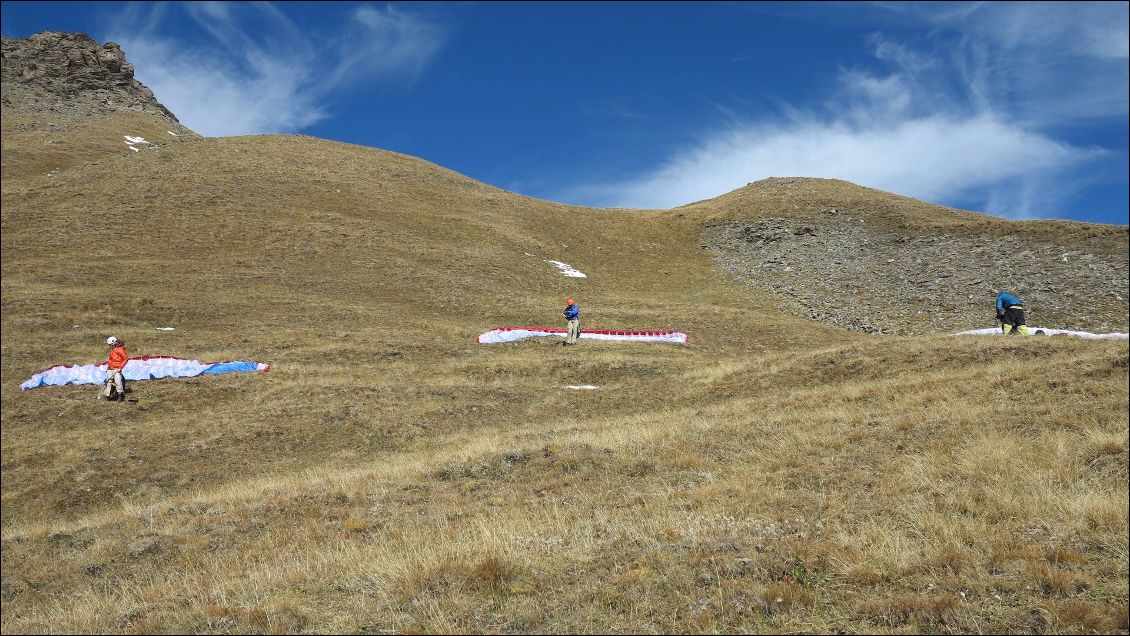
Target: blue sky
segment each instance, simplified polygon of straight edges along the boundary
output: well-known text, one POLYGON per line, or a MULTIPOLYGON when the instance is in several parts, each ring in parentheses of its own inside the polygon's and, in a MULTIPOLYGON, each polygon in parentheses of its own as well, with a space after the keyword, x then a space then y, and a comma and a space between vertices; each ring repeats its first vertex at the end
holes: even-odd
POLYGON ((121 43, 138 76, 187 126, 205 135, 298 133, 407 153, 508 190, 548 200, 594 206, 671 207, 722 194, 769 175, 837 178, 937 203, 1014 218, 1059 218, 1127 224, 1128 203, 1128 3, 406 3, 105 3, 3 2, 2 30, 5 37, 24 37, 43 30, 83 31, 97 40, 121 43))

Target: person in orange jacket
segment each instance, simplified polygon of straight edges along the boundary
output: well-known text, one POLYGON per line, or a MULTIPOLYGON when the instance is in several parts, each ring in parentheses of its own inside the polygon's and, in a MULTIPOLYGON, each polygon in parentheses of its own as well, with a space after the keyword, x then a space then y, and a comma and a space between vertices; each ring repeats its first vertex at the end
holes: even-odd
POLYGON ((110 347, 109 358, 107 364, 107 370, 108 374, 104 388, 99 394, 99 398, 103 398, 113 401, 125 401, 125 388, 123 370, 129 358, 123 342, 111 335, 106 342, 110 347))

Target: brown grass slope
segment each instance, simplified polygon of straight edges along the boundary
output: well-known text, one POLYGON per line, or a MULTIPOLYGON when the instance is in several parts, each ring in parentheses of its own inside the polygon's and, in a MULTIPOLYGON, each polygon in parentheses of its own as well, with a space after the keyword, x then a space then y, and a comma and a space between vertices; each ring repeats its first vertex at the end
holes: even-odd
MULTIPOLYGON (((59 172, 74 167, 101 161, 109 156, 133 154, 126 142, 125 136, 142 137, 151 145, 162 146, 176 143, 197 136, 184 127, 147 113, 115 113, 96 118, 41 113, 17 114, 6 111, 0 122, 3 143, 1 152, 3 181, 9 182, 29 177, 44 176, 52 178, 59 172), (171 129, 177 136, 168 135, 171 129)), ((137 144, 138 149, 146 148, 146 144, 137 144)))
MULTIPOLYGON (((346 373, 374 373, 392 382, 381 401, 422 408, 421 387, 412 378, 428 374, 428 367, 457 355, 490 360, 473 338, 496 324, 559 324, 564 295, 582 297, 587 328, 682 328, 694 335, 695 348, 640 352, 647 360, 622 370, 562 373, 559 352, 543 347, 550 386, 633 378, 640 367, 686 364, 718 347, 752 351, 842 337, 827 329, 809 330, 793 319, 742 320, 751 295, 718 281, 705 254, 673 263, 670 254, 696 230, 692 224, 665 223, 658 216, 572 209, 509 195, 408 157, 310 139, 281 137, 195 141, 68 171, 50 180, 18 182, 6 190, 3 237, 5 364, 21 363, 12 379, 57 361, 92 361, 102 355, 103 332, 113 331, 132 345, 132 354, 159 353, 214 359, 257 358, 276 365, 271 378, 314 369, 340 383, 344 404, 320 398, 316 386, 293 397, 304 405, 294 416, 295 433, 312 452, 332 453, 357 442, 330 427, 310 427, 308 409, 352 412, 351 400, 367 412, 375 406, 361 395, 384 382, 353 381, 346 373), (589 274, 589 279, 566 279, 543 258, 567 261, 589 274), (178 331, 161 334, 154 327, 173 324, 178 331)), ((288 438, 263 447, 258 438, 250 440, 267 466, 276 452, 289 457, 297 441, 288 438)), ((220 412, 231 407, 210 394, 171 416, 178 420, 199 406, 220 412)), ((96 504, 97 497, 66 495, 47 480, 41 486, 79 508, 96 504)), ((448 405, 442 390, 419 416, 424 427, 448 405)), ((406 435, 401 428, 369 421, 376 439, 406 435)), ((279 431, 281 422, 274 408, 251 419, 279 431)), ((131 481, 160 470, 145 464, 122 475, 131 481)), ((219 452, 247 462, 246 449, 234 444, 219 452)), ((221 460, 206 470, 229 475, 229 467, 221 460)), ((171 452, 163 469, 172 470, 182 458, 171 452)), ((640 372, 640 383, 658 375, 654 370, 640 372)), ((253 382, 264 391, 272 382, 253 382)))
MULTIPOLYGON (((1127 627, 1127 403, 1125 342, 868 337, 783 313, 771 293, 735 284, 702 246, 702 224, 766 208, 718 201, 664 211, 598 210, 557 205, 507 193, 411 157, 302 137, 194 138, 155 148, 72 161, 50 176, 21 163, 36 152, 25 138, 5 135, 2 218, 2 471, 4 632, 634 631, 1125 631, 1127 627), (101 404, 90 386, 18 391, 18 383, 52 362, 97 362, 110 332, 126 340, 132 353, 270 361, 270 374, 135 383, 136 404, 101 404), (693 338, 687 347, 586 342, 570 350, 543 341, 480 347, 474 336, 499 324, 559 324, 563 297, 579 298, 586 328, 683 329, 693 338), (566 261, 590 278, 564 278, 546 259, 566 261), (567 391, 565 384, 599 384, 596 391, 567 391)), ((891 204, 890 215, 944 225, 946 212, 891 204)), ((75 143, 87 147, 120 131, 92 124, 75 143)))

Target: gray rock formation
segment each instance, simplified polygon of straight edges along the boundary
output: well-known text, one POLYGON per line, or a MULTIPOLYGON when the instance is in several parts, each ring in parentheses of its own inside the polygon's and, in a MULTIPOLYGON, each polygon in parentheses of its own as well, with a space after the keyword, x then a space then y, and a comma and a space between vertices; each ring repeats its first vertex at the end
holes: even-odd
POLYGON ((780 308, 800 316, 863 332, 900 334, 941 333, 994 326, 994 302, 997 289, 1006 288, 1024 300, 1030 325, 1105 332, 1127 330, 1130 264, 1125 248, 1109 240, 1057 242, 1054 237, 1028 234, 1002 235, 933 231, 894 230, 868 220, 870 215, 866 210, 826 208, 817 216, 801 219, 779 217, 715 222, 704 229, 704 246, 739 283, 776 294, 780 308))
POLYGON ((116 43, 110 42, 100 45, 83 33, 41 32, 26 39, 2 38, 2 98, 3 108, 69 115, 77 118, 103 115, 118 111, 148 112, 179 124, 175 116, 156 99, 153 92, 135 79, 134 69, 116 43))

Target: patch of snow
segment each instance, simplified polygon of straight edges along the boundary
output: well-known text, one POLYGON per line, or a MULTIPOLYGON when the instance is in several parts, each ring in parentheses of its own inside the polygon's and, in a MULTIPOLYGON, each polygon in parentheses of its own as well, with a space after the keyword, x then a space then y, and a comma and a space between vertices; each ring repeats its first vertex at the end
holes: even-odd
MULTIPOLYGON (((1043 331, 1045 335, 1051 336, 1056 335, 1066 335, 1089 339, 1130 339, 1130 333, 1124 333, 1118 332, 1103 334, 1098 334, 1089 332, 1038 327, 1033 327, 1029 326, 1029 335, 1034 335, 1037 330, 1043 331)), ((960 332, 952 335, 1004 335, 1000 328, 987 328, 983 329, 968 330, 960 332)))
POLYGON ((564 387, 568 389, 581 390, 590 390, 597 389, 600 387, 593 385, 568 385, 564 387))
POLYGON ((156 330, 169 331, 175 330, 175 328, 173 327, 157 327, 156 330))
POLYGON ((140 152, 139 148, 136 147, 137 144, 150 144, 143 137, 137 136, 124 135, 125 142, 128 147, 135 152, 140 152))
POLYGON ((167 133, 175 137, 179 136, 178 134, 173 132, 174 131, 167 131, 167 133))
POLYGON ((567 277, 588 278, 585 274, 577 270, 570 265, 559 261, 551 260, 546 260, 545 262, 552 264, 562 270, 563 274, 567 277))

